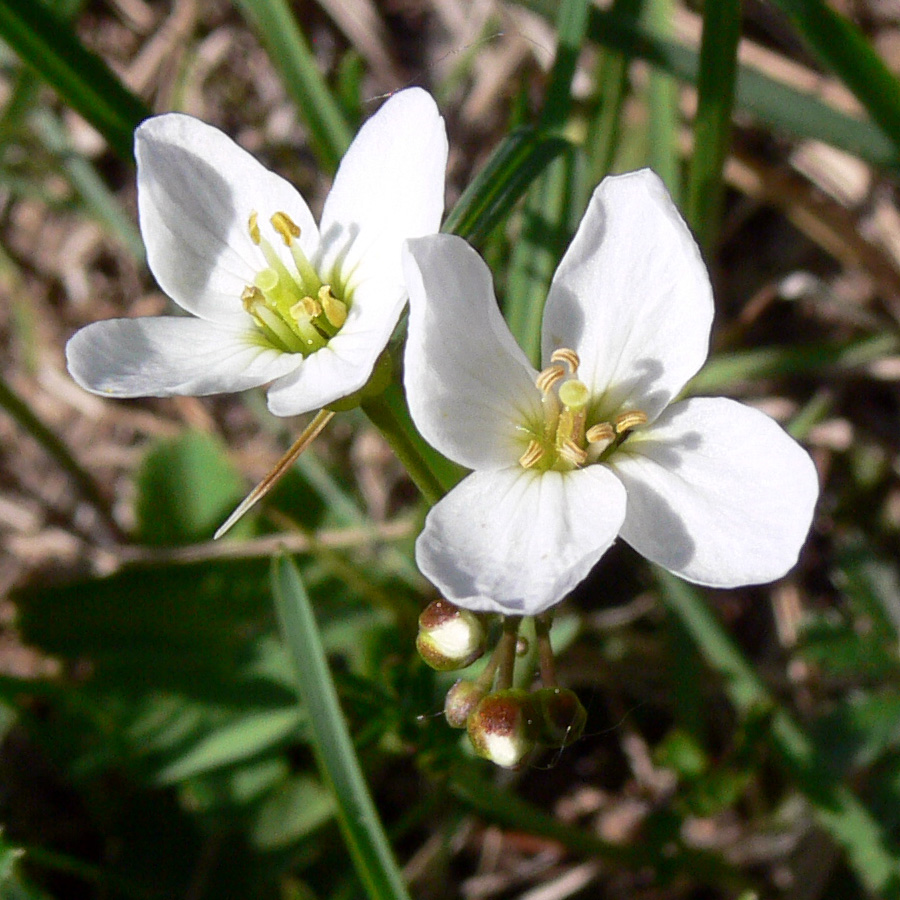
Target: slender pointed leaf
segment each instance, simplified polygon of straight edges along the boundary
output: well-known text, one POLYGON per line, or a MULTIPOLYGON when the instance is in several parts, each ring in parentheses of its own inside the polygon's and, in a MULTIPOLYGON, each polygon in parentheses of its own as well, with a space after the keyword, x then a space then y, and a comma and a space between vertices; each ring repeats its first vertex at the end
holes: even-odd
POLYGON ((507 215, 517 201, 551 161, 564 151, 569 145, 563 138, 545 135, 530 128, 522 128, 511 132, 494 152, 485 166, 470 183, 448 216, 442 228, 444 232, 457 234, 477 245, 507 215))
POLYGON ((296 669, 299 687, 309 718, 316 753, 322 775, 333 788, 337 804, 337 815, 354 864, 371 900, 408 900, 408 894, 362 772, 340 705, 320 637, 314 613, 297 568, 289 558, 281 557, 273 562, 272 581, 277 611, 285 640, 296 669))
POLYGON ((124 160, 132 160, 133 133, 139 122, 150 114, 148 108, 117 77, 100 58, 85 48, 67 21, 56 16, 44 3, 37 0, 0 0, 0 36, 33 68, 56 89, 62 98, 90 122, 106 139, 115 152, 124 160))
POLYGON ((704 20, 698 79, 698 105, 694 123, 694 139, 688 183, 687 218, 699 240, 700 245, 708 250, 718 230, 723 192, 723 170, 729 147, 737 61, 737 48, 740 35, 740 0, 721 0, 704 4, 704 20))
POLYGON ((235 0, 236 5, 257 30, 269 53, 271 60, 281 74, 285 86, 293 98, 308 130, 311 144, 321 165, 332 174, 351 141, 351 131, 343 115, 340 105, 328 89, 312 51, 289 6, 284 0, 235 0))

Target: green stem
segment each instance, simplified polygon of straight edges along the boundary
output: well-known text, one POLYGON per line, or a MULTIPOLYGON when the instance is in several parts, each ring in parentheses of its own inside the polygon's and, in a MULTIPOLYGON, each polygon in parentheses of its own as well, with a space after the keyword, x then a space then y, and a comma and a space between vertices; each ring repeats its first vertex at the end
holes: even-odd
POLYGON ((411 419, 405 397, 399 384, 393 383, 381 394, 363 402, 360 407, 382 433, 429 505, 434 505, 461 479, 465 470, 441 456, 420 436, 411 419))
POLYGON ((30 408, 0 376, 0 405, 24 430, 28 432, 74 481, 83 496, 94 508, 116 537, 121 539, 124 537, 120 527, 112 515, 109 505, 92 477, 84 470, 65 445, 33 412, 30 408))

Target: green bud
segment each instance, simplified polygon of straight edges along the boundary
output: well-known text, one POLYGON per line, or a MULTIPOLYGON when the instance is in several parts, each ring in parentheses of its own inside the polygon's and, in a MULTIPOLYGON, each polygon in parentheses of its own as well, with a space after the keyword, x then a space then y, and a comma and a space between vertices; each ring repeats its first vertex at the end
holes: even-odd
POLYGON ((526 757, 534 747, 537 719, 531 695, 526 690, 508 689, 495 692, 484 697, 468 718, 467 727, 469 738, 477 754, 503 768, 515 768, 523 764, 526 757))
POLYGON ((450 689, 445 697, 444 713, 449 726, 456 728, 462 728, 466 727, 467 720, 484 696, 486 692, 486 688, 479 685, 475 682, 459 679, 450 689))
POLYGON ((484 654, 486 646, 486 634, 480 618, 474 613, 457 607, 445 600, 438 600, 431 603, 419 617, 419 630, 415 645, 421 657, 431 667, 440 671, 446 671, 465 668, 484 654))
POLYGON ((572 690, 555 687, 541 689, 535 693, 534 700, 539 720, 539 727, 538 741, 550 747, 565 747, 575 742, 583 732, 587 717, 585 709, 577 696, 572 690))

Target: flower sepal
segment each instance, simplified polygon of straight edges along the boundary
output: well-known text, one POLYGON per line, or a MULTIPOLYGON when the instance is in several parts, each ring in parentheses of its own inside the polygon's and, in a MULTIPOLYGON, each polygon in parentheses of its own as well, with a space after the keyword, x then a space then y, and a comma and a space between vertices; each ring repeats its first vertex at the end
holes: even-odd
POLYGON ((327 409, 333 412, 343 412, 351 410, 365 402, 383 393, 390 385, 394 372, 394 363, 389 351, 385 350, 379 356, 374 366, 370 378, 362 388, 327 405, 327 409))

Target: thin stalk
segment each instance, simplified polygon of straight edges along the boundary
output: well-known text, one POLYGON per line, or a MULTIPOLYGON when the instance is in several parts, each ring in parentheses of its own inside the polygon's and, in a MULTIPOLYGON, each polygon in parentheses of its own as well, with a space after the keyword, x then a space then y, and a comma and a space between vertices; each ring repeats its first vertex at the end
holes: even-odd
POLYGON ((460 480, 465 470, 444 458, 428 445, 418 433, 411 419, 405 397, 399 384, 389 386, 382 394, 364 401, 360 407, 381 432, 429 505, 434 505, 460 480))
POLYGON ((24 430, 28 432, 71 478, 83 496, 94 508, 116 537, 121 540, 125 540, 125 536, 112 514, 109 504, 95 481, 74 457, 66 446, 33 412, 30 408, 12 389, 4 379, 0 376, 0 405, 24 430))
POLYGON ((324 409, 319 411, 299 437, 273 468, 247 496, 229 516, 214 534, 214 540, 221 538, 255 505, 266 496, 328 424, 334 415, 333 411, 324 409))

